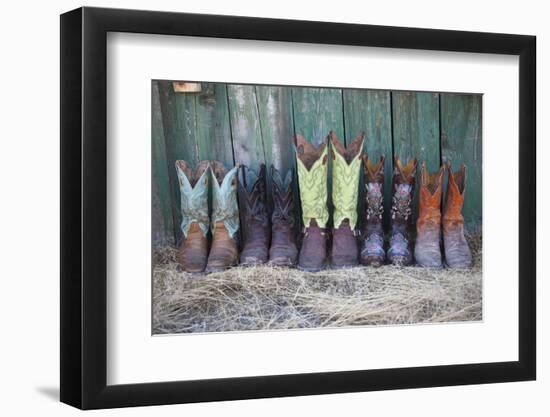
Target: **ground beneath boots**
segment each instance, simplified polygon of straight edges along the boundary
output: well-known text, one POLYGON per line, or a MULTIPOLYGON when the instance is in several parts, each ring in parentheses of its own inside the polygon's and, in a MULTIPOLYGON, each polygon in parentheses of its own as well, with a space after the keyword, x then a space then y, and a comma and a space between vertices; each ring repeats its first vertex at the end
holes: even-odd
POLYGON ((328 270, 316 273, 307 273, 293 269, 264 266, 254 267, 237 267, 223 273, 196 276, 176 272, 175 248, 169 247, 156 250, 153 257, 153 334, 308 328, 472 321, 482 320, 481 236, 468 237, 475 262, 473 268, 464 271, 434 270, 417 267, 400 268, 391 266, 376 268, 364 267, 345 270, 328 270))

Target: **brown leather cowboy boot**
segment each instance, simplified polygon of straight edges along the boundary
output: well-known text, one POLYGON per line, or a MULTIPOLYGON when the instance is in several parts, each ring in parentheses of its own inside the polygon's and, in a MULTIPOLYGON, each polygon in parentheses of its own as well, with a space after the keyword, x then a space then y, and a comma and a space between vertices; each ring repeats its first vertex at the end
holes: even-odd
POLYGON ((238 165, 233 168, 228 172, 221 162, 211 161, 211 170, 213 177, 211 182, 212 186, 212 213, 211 220, 212 244, 206 268, 206 272, 215 272, 222 271, 237 264, 238 258, 237 235, 239 228, 239 215, 237 203, 237 181, 238 165))
POLYGON ((385 157, 383 154, 377 163, 373 164, 368 155, 363 155, 363 164, 365 176, 366 204, 365 223, 364 232, 365 238, 363 242, 360 256, 362 265, 381 266, 385 260, 383 220, 384 205, 383 207, 384 187, 384 165, 385 157))
POLYGON ((272 222, 272 232, 271 245, 269 253, 269 260, 273 265, 282 266, 291 266, 296 264, 298 253, 295 241, 295 234, 294 225, 295 221, 294 214, 294 205, 292 185, 292 171, 289 170, 284 180, 282 178, 278 170, 272 164, 271 169, 273 205, 272 222))
POLYGON ((208 247, 207 234, 209 227, 208 204, 208 185, 210 172, 209 165, 209 161, 202 161, 196 168, 194 175, 187 162, 179 160, 175 163, 179 183, 182 219, 181 228, 183 235, 178 252, 177 259, 182 269, 191 273, 196 273, 203 272, 207 263, 208 247))
POLYGON ((243 224, 244 244, 240 257, 240 265, 251 265, 267 262, 270 242, 270 227, 266 199, 266 165, 261 163, 258 175, 245 166, 241 166, 241 175, 239 185, 240 190, 239 195, 241 203, 240 207, 243 212, 243 217, 245 224, 243 224), (250 188, 248 185, 255 177, 255 180, 250 188))
POLYGON ((333 159, 332 170, 332 199, 334 207, 331 258, 331 267, 336 268, 344 268, 357 266, 359 255, 357 236, 355 228, 357 221, 357 203, 364 133, 360 133, 349 145, 347 150, 332 130, 328 135, 331 143, 331 154, 333 159))
POLYGON ((429 174, 424 160, 421 169, 421 177, 419 191, 419 211, 416 225, 417 233, 414 252, 415 259, 417 264, 424 267, 441 268, 442 264, 440 245, 441 235, 441 207, 442 183, 445 167, 441 166, 439 170, 433 174, 429 174))
POLYGON ((294 139, 302 210, 302 219, 304 226, 304 232, 301 249, 299 253, 298 268, 303 270, 312 272, 321 270, 326 263, 326 227, 329 217, 327 203, 328 191, 327 187, 328 167, 328 155, 326 142, 316 148, 300 135, 296 135, 294 139))
POLYGON ((453 174, 451 164, 449 161, 447 166, 448 174, 448 182, 445 203, 442 220, 445 257, 446 265, 450 268, 469 268, 472 264, 472 256, 467 242, 464 236, 464 219, 461 213, 464 201, 466 184, 466 166, 462 163, 459 170, 453 174))
POLYGON ((407 165, 403 165, 398 157, 395 157, 394 163, 393 186, 393 193, 391 213, 391 233, 389 249, 387 253, 388 259, 392 264, 404 266, 412 264, 413 256, 410 240, 410 231, 412 215, 412 201, 414 193, 415 178, 417 165, 416 158, 408 160, 407 165))

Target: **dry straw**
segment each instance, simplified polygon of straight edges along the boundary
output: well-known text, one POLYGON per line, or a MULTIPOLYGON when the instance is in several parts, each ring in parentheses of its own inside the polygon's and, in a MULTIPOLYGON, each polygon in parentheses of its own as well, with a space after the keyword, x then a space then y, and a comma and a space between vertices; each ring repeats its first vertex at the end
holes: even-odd
POLYGON ((309 328, 469 321, 482 320, 482 304, 481 237, 476 236, 468 238, 475 262, 473 268, 466 270, 430 269, 415 267, 356 268, 344 270, 327 270, 317 273, 307 273, 292 269, 267 266, 237 267, 225 272, 198 276, 177 272, 174 247, 167 247, 154 251, 153 290, 153 330, 154 334, 309 328))

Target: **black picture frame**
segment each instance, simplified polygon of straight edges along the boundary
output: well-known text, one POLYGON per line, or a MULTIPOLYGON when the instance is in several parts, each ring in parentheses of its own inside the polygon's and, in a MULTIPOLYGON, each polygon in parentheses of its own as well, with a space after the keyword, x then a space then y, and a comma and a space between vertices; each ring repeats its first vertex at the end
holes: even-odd
POLYGON ((536 38, 531 36, 304 21, 83 7, 61 15, 61 346, 61 401, 79 408, 88 409, 336 393, 532 380, 536 378, 536 72, 536 38), (107 296, 107 175, 106 48, 107 32, 120 32, 328 44, 517 55, 519 59, 519 293, 519 361, 319 373, 281 375, 107 386, 106 300, 107 296))

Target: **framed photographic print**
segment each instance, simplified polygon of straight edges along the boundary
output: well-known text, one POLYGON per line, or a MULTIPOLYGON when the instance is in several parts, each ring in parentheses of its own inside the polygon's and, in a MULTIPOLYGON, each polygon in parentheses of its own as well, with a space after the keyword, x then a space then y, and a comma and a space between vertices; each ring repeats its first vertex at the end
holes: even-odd
POLYGON ((536 376, 535 235, 535 38, 531 36, 144 11, 82 8, 61 15, 61 401, 85 409, 531 380, 536 376))

